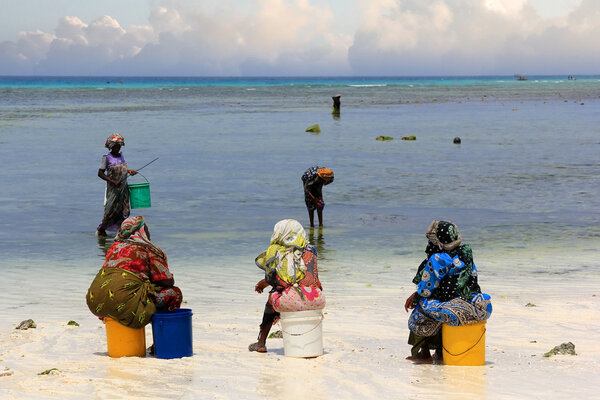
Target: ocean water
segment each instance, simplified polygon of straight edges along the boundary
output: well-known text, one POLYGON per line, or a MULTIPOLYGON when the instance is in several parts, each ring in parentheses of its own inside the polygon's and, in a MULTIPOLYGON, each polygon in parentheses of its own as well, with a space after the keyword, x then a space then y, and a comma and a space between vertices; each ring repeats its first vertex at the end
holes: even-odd
POLYGON ((391 292, 408 287, 427 243, 423 233, 432 219, 449 219, 457 223, 465 241, 471 243, 481 276, 499 279, 600 275, 597 253, 600 234, 600 77, 590 76, 571 81, 563 77, 535 77, 519 82, 510 77, 342 78, 18 78, 0 77, 0 273, 4 286, 0 299, 16 312, 48 303, 68 309, 78 302, 100 265, 111 241, 97 238, 94 230, 102 218, 104 183, 96 176, 106 137, 115 130, 126 137, 123 152, 132 169, 160 157, 129 183, 150 181, 152 207, 131 212, 146 216, 154 242, 166 251, 176 280, 183 290, 192 286, 199 302, 217 292, 234 296, 249 294, 260 275, 253 258, 266 248, 274 224, 283 217, 301 220, 319 251, 321 276, 326 289, 391 292), (305 169, 315 164, 332 168, 336 182, 324 188, 324 229, 309 230, 300 177, 305 169), (332 95, 341 94, 341 116, 331 115, 332 95), (305 133, 307 126, 320 124, 321 134, 305 133), (375 141, 380 134, 394 137, 393 141, 375 141), (416 135, 416 141, 399 140, 406 135, 416 135), (463 143, 452 144, 457 135, 463 143))

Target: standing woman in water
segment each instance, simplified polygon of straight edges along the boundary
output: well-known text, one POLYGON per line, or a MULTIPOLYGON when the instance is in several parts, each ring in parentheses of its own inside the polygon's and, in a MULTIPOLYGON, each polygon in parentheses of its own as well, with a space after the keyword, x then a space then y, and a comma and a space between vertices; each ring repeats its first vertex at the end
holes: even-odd
POLYGON ((102 180, 106 181, 106 186, 104 210, 104 215, 102 221, 97 229, 98 236, 106 236, 106 229, 113 226, 119 226, 130 215, 129 194, 127 182, 127 175, 136 175, 137 171, 127 169, 127 164, 123 155, 120 151, 125 144, 123 136, 118 133, 113 133, 106 139, 105 146, 110 152, 102 156, 102 160, 98 171, 98 175, 102 180))
POLYGON ((303 185, 305 198, 305 202, 309 215, 310 227, 314 227, 314 212, 317 211, 319 227, 323 227, 323 209, 325 205, 323 198, 322 189, 324 185, 328 185, 334 181, 334 175, 333 171, 327 168, 323 168, 318 166, 312 166, 304 172, 301 178, 303 185))

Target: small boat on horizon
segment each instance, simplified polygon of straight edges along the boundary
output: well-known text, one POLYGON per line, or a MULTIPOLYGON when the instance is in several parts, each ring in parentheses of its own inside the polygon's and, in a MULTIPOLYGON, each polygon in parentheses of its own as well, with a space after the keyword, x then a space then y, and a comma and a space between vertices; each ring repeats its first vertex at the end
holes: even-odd
POLYGON ((520 81, 526 81, 529 79, 526 76, 522 75, 520 75, 514 74, 514 78, 520 81))

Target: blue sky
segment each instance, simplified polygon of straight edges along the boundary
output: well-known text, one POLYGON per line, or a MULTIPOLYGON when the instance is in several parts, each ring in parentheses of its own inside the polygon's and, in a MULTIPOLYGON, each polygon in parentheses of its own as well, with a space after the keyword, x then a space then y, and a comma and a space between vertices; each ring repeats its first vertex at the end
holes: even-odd
POLYGON ((199 0, 0 0, 0 75, 175 75, 239 76, 260 75, 478 75, 523 73, 528 74, 594 74, 600 71, 600 45, 596 44, 600 31, 600 2, 595 0, 199 0))

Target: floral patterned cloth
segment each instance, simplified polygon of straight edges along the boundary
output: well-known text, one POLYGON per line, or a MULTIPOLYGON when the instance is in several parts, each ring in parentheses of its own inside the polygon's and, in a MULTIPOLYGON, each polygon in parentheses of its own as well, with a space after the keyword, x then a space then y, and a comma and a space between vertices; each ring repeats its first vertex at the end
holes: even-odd
POLYGON ((453 326, 459 326, 473 324, 487 320, 492 315, 492 307, 491 298, 488 294, 482 293, 475 293, 468 302, 459 297, 453 299, 445 302, 426 298, 421 298, 417 307, 414 309, 409 318, 408 324, 410 331, 421 337, 430 337, 438 333, 443 323, 453 326))
POLYGON ((322 286, 318 278, 317 261, 317 250, 311 245, 307 245, 302 254, 302 258, 306 268, 305 277, 297 283, 297 287, 289 286, 282 290, 271 292, 268 301, 276 312, 285 312, 323 309, 326 304, 326 299, 322 290, 322 286))
POLYGON ((274 227, 274 231, 271 237, 269 246, 267 250, 259 255, 255 260, 257 266, 265 271, 265 279, 271 286, 283 288, 296 283, 305 277, 306 268, 302 256, 303 250, 308 242, 306 233, 302 226, 298 221, 290 219, 286 219, 278 222, 274 227))
POLYGON ((444 302, 459 296, 464 300, 469 302, 473 295, 481 292, 478 282, 477 272, 473 260, 473 254, 470 245, 462 243, 462 239, 457 227, 455 224, 449 221, 432 221, 426 233, 428 239, 428 243, 425 250, 426 255, 426 259, 422 261, 412 282, 418 285, 422 278, 423 273, 431 256, 437 253, 445 253, 453 258, 457 257, 464 265, 457 274, 447 275, 440 281, 438 287, 434 289, 431 298, 444 302))
MULTIPOLYGON (((127 218, 122 224, 115 242, 108 250, 103 268, 119 268, 132 272, 142 279, 153 283, 173 279, 173 274, 169 271, 166 254, 157 246, 150 241, 146 232, 145 219, 141 216, 127 218)), ((161 287, 155 284, 153 289, 149 294, 157 308, 167 308, 171 310, 179 308, 182 300, 182 294, 180 289, 176 287, 161 287)))
POLYGON ((130 196, 127 183, 128 169, 124 158, 121 153, 116 157, 109 153, 104 155, 100 167, 101 170, 105 171, 106 175, 111 179, 121 182, 120 186, 116 186, 109 182, 106 182, 104 212, 103 218, 97 229, 106 229, 115 225, 119 226, 130 214, 130 196))
POLYGON ((271 293, 270 296, 269 301, 275 311, 280 312, 286 312, 324 309, 326 302, 325 296, 319 288, 307 286, 309 287, 299 287, 299 291, 292 287, 285 289, 282 293, 276 292, 271 293))
POLYGON ((155 281, 165 280, 173 278, 172 273, 168 269, 166 256, 162 258, 153 253, 146 247, 140 244, 126 241, 117 241, 108 250, 106 256, 106 261, 102 267, 115 267, 124 269, 134 273, 143 279, 147 279, 154 282, 155 281))
POLYGON ((445 253, 436 253, 431 256, 422 272, 420 281, 417 286, 417 293, 422 297, 430 297, 434 291, 434 290, 438 288, 441 281, 447 276, 457 275, 464 266, 464 264, 457 256, 451 257, 445 253))
POLYGON ((105 143, 105 147, 109 149, 111 149, 117 144, 121 146, 121 147, 125 146, 124 138, 121 134, 117 133, 112 133, 107 139, 105 143))

